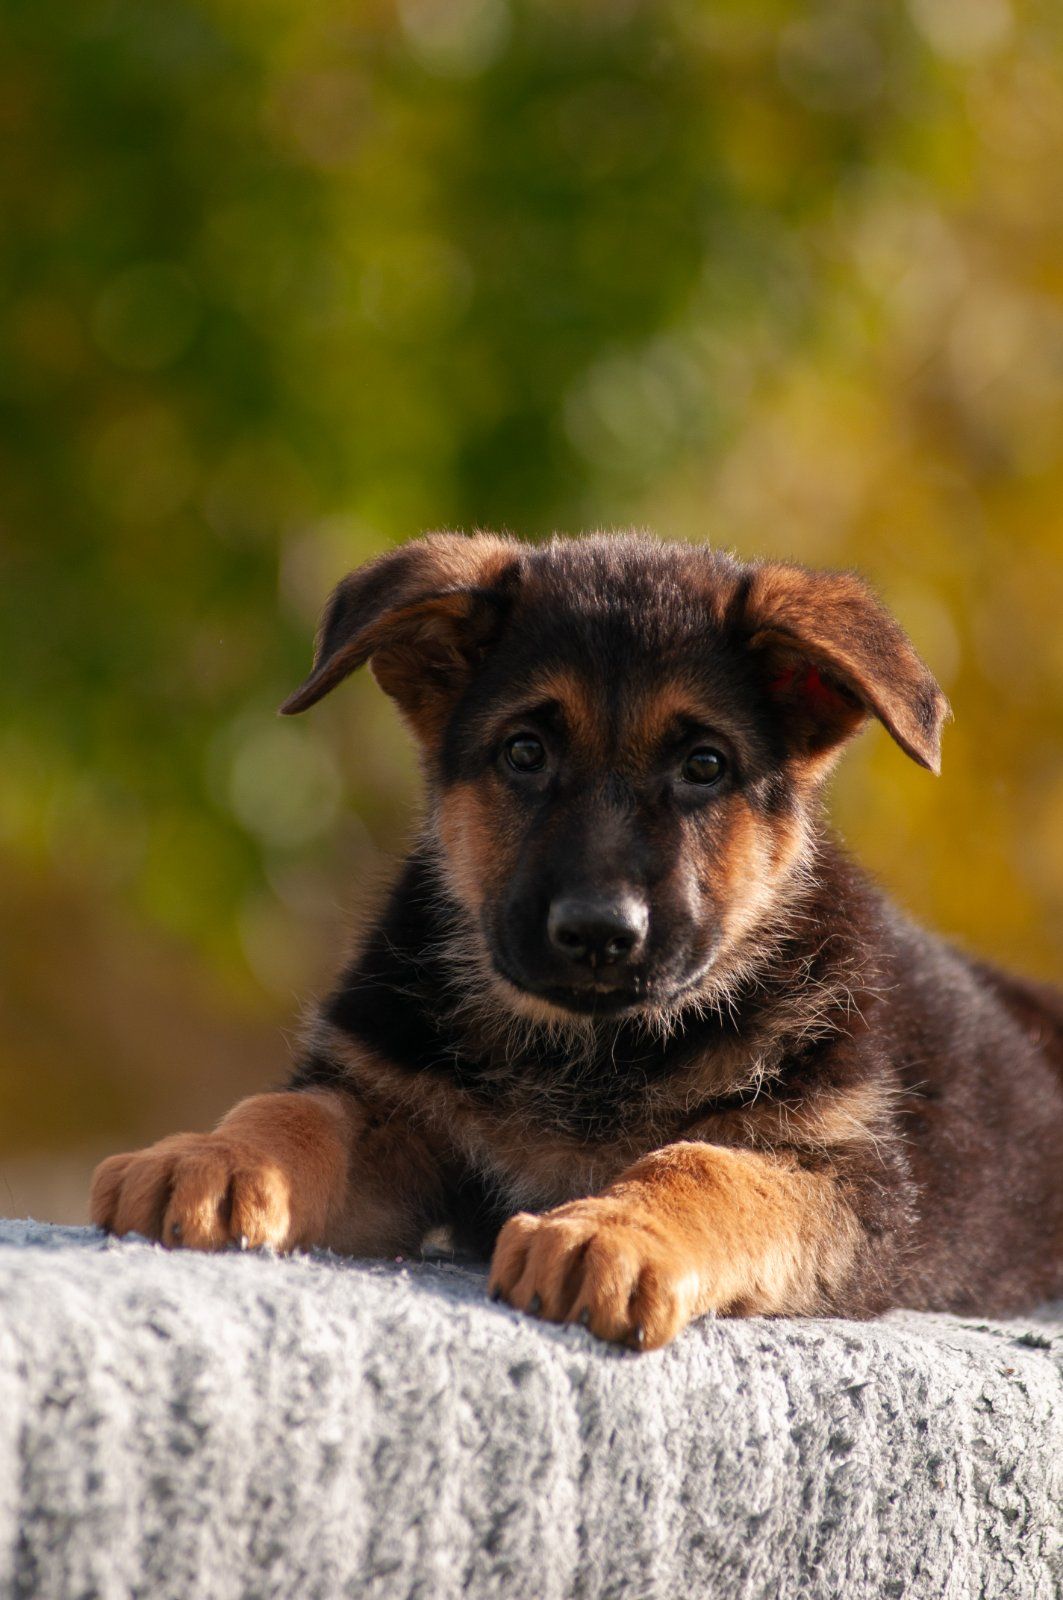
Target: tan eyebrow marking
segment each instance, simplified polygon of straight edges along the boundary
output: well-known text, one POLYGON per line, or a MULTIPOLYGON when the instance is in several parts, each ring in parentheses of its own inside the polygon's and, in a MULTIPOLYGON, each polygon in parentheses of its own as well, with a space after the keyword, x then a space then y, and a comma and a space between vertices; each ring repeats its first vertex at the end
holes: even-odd
POLYGON ((559 669, 551 669, 535 677, 522 688, 519 699, 492 706, 490 715, 492 724, 496 726, 524 715, 532 715, 536 709, 550 703, 558 707, 567 733, 584 751, 604 755, 606 744, 605 708, 586 682, 575 673, 559 669))
POLYGON ((698 702, 689 685, 679 681, 666 681, 638 698, 626 711, 623 734, 624 746, 639 764, 649 764, 670 735, 678 735, 684 723, 711 723, 708 707, 698 702))

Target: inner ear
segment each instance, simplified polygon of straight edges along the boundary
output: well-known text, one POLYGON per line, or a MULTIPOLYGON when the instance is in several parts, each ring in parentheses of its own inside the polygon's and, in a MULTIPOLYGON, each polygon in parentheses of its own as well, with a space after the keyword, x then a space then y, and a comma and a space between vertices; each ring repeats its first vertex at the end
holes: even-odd
POLYGON ((282 715, 298 714, 310 708, 357 669, 369 663, 376 678, 413 723, 419 738, 428 739, 437 731, 453 699, 461 692, 504 622, 520 579, 521 561, 517 545, 494 535, 434 534, 388 552, 344 578, 328 600, 319 630, 311 673, 280 707, 282 715))
POLYGON ((941 728, 949 707, 937 684, 905 634, 862 579, 851 573, 816 572, 784 563, 766 563, 753 568, 741 593, 741 614, 747 642, 762 673, 765 692, 779 711, 783 736, 792 753, 812 759, 821 771, 826 757, 857 730, 867 715, 874 715, 911 759, 935 772, 939 770, 941 728))
POLYGON ((466 590, 424 598, 385 617, 369 631, 364 643, 371 673, 382 689, 393 698, 423 736, 434 730, 447 706, 458 696, 481 663, 501 620, 498 596, 488 591, 466 590))
POLYGON ((867 719, 869 712, 857 694, 823 663, 794 647, 793 643, 762 636, 754 642, 762 647, 761 670, 766 691, 784 723, 787 743, 799 753, 813 758, 834 750, 854 735, 867 719))

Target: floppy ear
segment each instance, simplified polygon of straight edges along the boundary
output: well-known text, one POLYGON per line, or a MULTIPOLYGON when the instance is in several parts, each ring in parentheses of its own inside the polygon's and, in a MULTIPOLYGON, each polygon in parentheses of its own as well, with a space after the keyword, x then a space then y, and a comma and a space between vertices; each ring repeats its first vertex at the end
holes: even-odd
POLYGON ((900 747, 918 763, 936 773, 940 770, 940 732, 950 707, 934 679, 905 634, 861 579, 849 573, 816 572, 784 564, 768 564, 754 569, 746 596, 744 625, 768 694, 781 712, 786 736, 801 755, 825 756, 858 730, 869 713, 879 719, 900 747))
POLYGON ((462 690, 505 617, 519 568, 520 548, 515 542, 488 535, 433 534, 392 551, 345 577, 330 597, 319 628, 313 667, 308 679, 279 707, 288 716, 308 709, 357 668, 368 662, 380 686, 395 699, 421 737, 431 737, 449 706, 462 690))

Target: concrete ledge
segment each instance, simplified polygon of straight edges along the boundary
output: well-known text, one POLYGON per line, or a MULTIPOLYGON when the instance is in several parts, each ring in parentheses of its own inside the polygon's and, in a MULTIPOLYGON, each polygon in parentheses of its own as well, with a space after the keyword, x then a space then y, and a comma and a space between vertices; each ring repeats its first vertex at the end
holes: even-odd
POLYGON ((876 1323, 766 1321, 702 1322, 666 1351, 641 1357, 600 1347, 583 1330, 542 1327, 484 1299, 482 1273, 450 1264, 360 1264, 326 1256, 168 1254, 141 1241, 109 1242, 93 1231, 0 1222, 0 1592, 9 1597, 206 1600, 499 1596, 501 1600, 616 1600, 895 1596, 910 1600, 1055 1600, 1063 1591, 1063 1306, 1007 1324, 898 1313, 876 1323))

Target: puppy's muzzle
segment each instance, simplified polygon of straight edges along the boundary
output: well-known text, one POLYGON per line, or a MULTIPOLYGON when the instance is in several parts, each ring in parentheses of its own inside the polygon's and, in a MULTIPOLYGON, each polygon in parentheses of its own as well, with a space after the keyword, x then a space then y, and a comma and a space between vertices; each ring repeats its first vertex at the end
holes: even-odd
POLYGON ((635 963, 643 953, 649 924, 648 907, 632 894, 607 897, 560 897, 551 904, 547 920, 547 934, 552 950, 574 966, 595 971, 620 968, 635 963))

